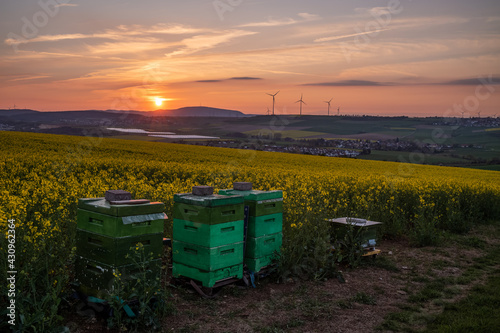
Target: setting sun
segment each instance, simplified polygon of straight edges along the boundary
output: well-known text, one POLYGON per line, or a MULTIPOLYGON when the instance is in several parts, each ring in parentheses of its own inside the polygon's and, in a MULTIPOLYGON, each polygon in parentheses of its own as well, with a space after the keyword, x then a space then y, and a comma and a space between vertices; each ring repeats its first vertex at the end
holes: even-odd
POLYGON ((162 102, 166 99, 161 98, 157 98, 159 97, 155 98, 155 104, 158 106, 160 106, 164 103, 162 102))

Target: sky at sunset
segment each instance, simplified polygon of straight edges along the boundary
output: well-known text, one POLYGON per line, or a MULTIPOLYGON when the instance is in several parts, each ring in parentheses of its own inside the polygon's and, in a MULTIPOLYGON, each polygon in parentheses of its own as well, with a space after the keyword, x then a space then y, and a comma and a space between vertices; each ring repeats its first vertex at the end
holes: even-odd
POLYGON ((303 114, 327 114, 326 102, 331 99, 331 113, 336 115, 338 106, 342 114, 434 116, 492 116, 500 112, 500 1, 496 0, 400 0, 343 1, 309 0, 182 0, 2 0, 0 4, 0 108, 30 108, 44 111, 98 109, 142 110, 169 109, 199 105, 239 110, 246 113, 265 114, 272 106, 272 98, 265 93, 277 93, 275 112, 279 114, 298 114, 301 93, 304 101, 303 114))

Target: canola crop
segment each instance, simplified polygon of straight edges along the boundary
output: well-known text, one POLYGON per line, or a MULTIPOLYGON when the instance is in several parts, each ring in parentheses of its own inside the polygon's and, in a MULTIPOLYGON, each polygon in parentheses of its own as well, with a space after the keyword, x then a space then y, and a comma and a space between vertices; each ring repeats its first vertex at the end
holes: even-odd
MULTIPOLYGON (((448 229, 456 218, 477 221, 498 217, 500 194, 500 173, 492 171, 334 158, 278 153, 108 139, 7 132, 1 132, 0 137, 1 149, 0 166, 0 213, 3 219, 15 219, 24 231, 23 241, 32 243, 35 250, 38 243, 58 238, 60 234, 74 227, 77 199, 81 197, 101 197, 107 189, 123 189, 131 192, 135 198, 145 198, 166 203, 168 216, 173 206, 173 194, 187 192, 195 185, 212 185, 216 190, 231 187, 234 181, 252 181, 254 189, 265 190, 282 189, 284 193, 285 218, 296 219, 311 212, 320 213, 327 217, 354 215, 383 222, 389 225, 403 221, 402 230, 410 225, 423 214, 432 218, 437 227, 448 229)), ((3 233, 7 224, 2 223, 3 233)))
MULTIPOLYGON (((284 241, 284 247, 298 246, 297 239, 308 238, 307 230, 314 230, 321 219, 345 216, 353 216, 384 222, 383 231, 387 237, 400 237, 421 226, 423 222, 434 230, 466 231, 471 225, 487 220, 498 219, 500 215, 500 172, 408 164, 279 153, 109 139, 98 137, 78 137, 12 132, 0 132, 0 233, 7 235, 7 219, 16 220, 16 262, 21 280, 30 281, 41 272, 46 272, 49 279, 46 284, 55 287, 71 280, 71 261, 74 245, 77 199, 87 197, 102 197, 107 189, 122 189, 131 192, 134 198, 143 198, 166 203, 166 215, 171 216, 174 194, 188 192, 196 185, 211 185, 216 189, 231 188, 234 181, 251 181, 255 190, 284 190, 284 241), (39 267, 41 260, 46 263, 47 268, 39 267), (70 275, 65 279, 60 279, 63 274, 70 275)), ((0 252, 5 255, 7 242, 2 238, 0 252)), ((166 236, 171 236, 171 219, 166 224, 166 236)))

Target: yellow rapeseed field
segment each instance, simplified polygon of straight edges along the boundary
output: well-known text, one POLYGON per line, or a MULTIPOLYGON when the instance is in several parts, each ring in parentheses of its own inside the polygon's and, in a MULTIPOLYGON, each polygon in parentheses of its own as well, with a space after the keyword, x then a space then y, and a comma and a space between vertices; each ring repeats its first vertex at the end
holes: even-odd
MULTIPOLYGON (((9 132, 0 132, 0 199, 1 233, 7 235, 7 219, 16 219, 16 266, 19 272, 19 284, 25 283, 26 288, 39 273, 49 276, 44 286, 36 285, 37 289, 59 286, 62 291, 71 279, 77 199, 83 197, 101 197, 107 189, 123 189, 131 192, 135 198, 144 198, 165 203, 167 216, 171 213, 174 193, 189 192, 194 185, 211 185, 216 189, 231 188, 234 181, 250 181, 255 189, 267 190, 282 189, 284 194, 284 250, 315 239, 313 235, 323 234, 327 232, 321 222, 325 217, 356 216, 384 222, 384 234, 389 237, 398 237, 419 228, 431 228, 432 232, 439 230, 466 231, 469 226, 487 219, 498 219, 500 206, 500 173, 491 171, 312 156, 134 141, 9 132)), ((6 253, 6 241, 2 237, 1 252, 6 253)), ((167 222, 166 235, 170 235, 171 227, 167 222)))
POLYGON ((0 214, 5 219, 16 219, 19 228, 25 229, 24 240, 33 244, 33 250, 40 242, 56 238, 75 223, 76 202, 79 197, 99 197, 108 189, 123 189, 132 192, 135 197, 166 202, 168 215, 172 207, 173 194, 190 191, 192 186, 201 184, 212 185, 215 189, 230 188, 234 181, 251 181, 255 188, 264 190, 283 189, 286 216, 299 218, 308 212, 319 213, 332 218, 349 214, 381 221, 390 224, 401 217, 409 224, 421 214, 432 212, 432 217, 439 226, 444 226, 455 216, 478 220, 495 216, 500 198, 500 173, 478 170, 311 156, 145 142, 136 142, 88 137, 71 137, 9 132, 1 132, 0 185, 0 214))

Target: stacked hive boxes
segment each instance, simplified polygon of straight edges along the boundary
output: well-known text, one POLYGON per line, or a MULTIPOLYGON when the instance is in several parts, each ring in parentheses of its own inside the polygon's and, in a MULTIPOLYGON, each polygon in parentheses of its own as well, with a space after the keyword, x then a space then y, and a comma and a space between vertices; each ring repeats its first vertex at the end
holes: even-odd
POLYGON ((105 192, 105 198, 93 198, 79 199, 77 215, 77 229, 76 240, 77 246, 76 275, 80 283, 81 291, 90 296, 103 297, 107 290, 112 290, 114 275, 117 271, 126 279, 138 269, 133 256, 134 248, 141 242, 144 247, 144 253, 149 255, 151 252, 154 259, 148 262, 152 277, 159 275, 161 267, 161 255, 163 247, 163 231, 164 221, 167 217, 163 212, 165 204, 146 200, 132 200, 129 192, 118 190, 114 190, 105 192))
POLYGON ((248 209, 248 219, 245 255, 244 262, 250 271, 258 272, 264 267, 271 263, 275 253, 280 251, 282 243, 282 228, 283 196, 282 191, 262 191, 252 190, 252 184, 245 182, 235 182, 232 189, 224 190, 220 190, 218 194, 225 195, 240 195, 244 197, 244 202, 248 209))
POLYGON ((243 196, 223 196, 213 194, 213 188, 206 186, 195 186, 192 193, 174 194, 174 211, 172 252, 173 260, 173 277, 183 276, 200 281, 204 287, 213 287, 216 282, 232 277, 241 278, 243 274, 244 226, 244 213, 243 196))

